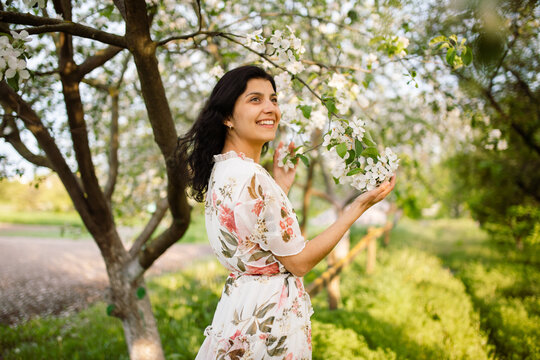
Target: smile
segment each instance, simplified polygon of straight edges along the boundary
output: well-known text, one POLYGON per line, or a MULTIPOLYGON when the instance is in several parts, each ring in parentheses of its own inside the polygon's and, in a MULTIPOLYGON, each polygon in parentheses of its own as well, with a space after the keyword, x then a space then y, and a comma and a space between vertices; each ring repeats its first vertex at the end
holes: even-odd
POLYGON ((266 119, 264 120, 260 120, 256 122, 258 125, 267 126, 271 126, 273 127, 275 123, 275 120, 266 119))

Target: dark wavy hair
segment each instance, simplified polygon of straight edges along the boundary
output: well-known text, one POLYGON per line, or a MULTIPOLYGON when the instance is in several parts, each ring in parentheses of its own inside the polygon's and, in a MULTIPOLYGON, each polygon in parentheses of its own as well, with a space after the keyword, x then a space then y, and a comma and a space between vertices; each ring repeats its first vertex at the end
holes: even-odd
MULTIPOLYGON (((224 121, 233 114, 234 106, 239 96, 245 91, 248 81, 252 79, 265 79, 271 82, 274 92, 276 87, 273 77, 257 66, 248 65, 236 68, 228 72, 218 81, 204 107, 192 127, 185 135, 178 138, 177 151, 187 155, 187 160, 189 177, 188 184, 191 188, 191 195, 198 203, 203 201, 208 187, 208 183, 213 166, 213 156, 221 153, 224 145, 227 129, 224 121)), ((266 143, 262 151, 268 147, 266 143)))

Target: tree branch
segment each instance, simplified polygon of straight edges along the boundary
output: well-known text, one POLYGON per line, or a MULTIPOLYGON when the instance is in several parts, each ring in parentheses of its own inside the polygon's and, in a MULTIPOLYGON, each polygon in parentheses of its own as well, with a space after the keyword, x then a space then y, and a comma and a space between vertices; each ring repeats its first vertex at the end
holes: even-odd
POLYGON ((4 118, 5 122, 3 122, 2 131, 1 137, 11 144, 16 151, 26 160, 31 163, 37 166, 46 167, 54 170, 52 165, 50 161, 47 157, 41 155, 37 155, 31 152, 21 140, 19 130, 15 122, 14 116, 5 113, 4 118), (12 131, 6 134, 4 129, 7 124, 12 131))
POLYGON ((123 62, 120 76, 113 88, 109 90, 111 97, 111 113, 110 136, 109 159, 109 172, 107 181, 104 192, 106 197, 110 205, 118 175, 119 163, 118 158, 119 138, 119 91, 122 84, 124 75, 129 63, 130 56, 126 56, 123 62))
POLYGON ((145 0, 133 0, 124 2, 126 9, 126 41, 134 59, 148 116, 153 132, 155 141, 159 148, 166 163, 167 175, 167 192, 170 211, 173 218, 171 225, 167 229, 140 252, 137 258, 138 262, 132 262, 126 271, 132 276, 138 277, 169 247, 182 237, 189 225, 191 208, 187 201, 185 192, 187 172, 185 154, 177 153, 177 134, 161 77, 155 52, 157 44, 151 40, 145 0))
POLYGON ((203 26, 203 22, 201 10, 201 5, 200 0, 196 0, 197 9, 196 9, 198 21, 198 29, 199 33, 201 31, 203 26))
POLYGON ((540 146, 535 143, 535 139, 529 134, 517 123, 504 111, 493 95, 491 89, 487 89, 483 87, 473 80, 463 74, 459 72, 456 72, 456 75, 460 78, 466 81, 470 82, 478 88, 482 95, 484 95, 491 105, 495 110, 511 127, 523 140, 527 146, 528 146, 533 150, 540 156, 540 146))
POLYGON ((5 109, 14 109, 14 111, 24 123, 26 128, 30 130, 47 156, 51 164, 53 169, 58 175, 65 187, 82 219, 89 231, 94 231, 98 228, 97 224, 93 221, 87 201, 75 175, 73 174, 52 137, 37 114, 33 110, 5 81, 0 81, 0 102, 5 109))
MULTIPOLYGON (((100 187, 96 174, 89 143, 87 126, 84 116, 84 111, 79 87, 81 78, 78 68, 74 61, 72 38, 71 34, 61 33, 59 44, 59 67, 65 106, 75 156, 87 199, 87 203, 94 221, 101 225, 98 231, 93 234, 102 252, 110 250, 112 244, 100 243, 102 233, 111 231, 114 227, 114 220, 108 203, 100 187)), ((69 20, 71 16, 71 5, 69 0, 54 0, 56 12, 62 14, 69 20)), ((104 253, 105 258, 109 255, 104 253)), ((111 239, 104 239, 105 242, 111 239)))
POLYGON ((17 29, 16 31, 26 30, 30 34, 39 34, 53 32, 64 32, 69 34, 102 42, 111 45, 126 48, 126 43, 124 37, 116 35, 92 28, 88 26, 60 19, 48 18, 27 14, 3 11, 0 11, 0 22, 4 22, 21 25, 31 25, 32 27, 21 29, 17 29))
POLYGON ((169 206, 167 198, 163 198, 158 201, 156 209, 151 218, 148 222, 143 230, 137 237, 129 252, 131 258, 136 258, 143 245, 148 241, 164 217, 167 211, 169 206))
POLYGON ((162 46, 168 43, 169 42, 177 40, 185 40, 189 39, 194 38, 199 35, 205 35, 211 37, 217 36, 221 36, 223 34, 227 34, 232 36, 236 36, 233 34, 224 33, 220 31, 204 31, 198 30, 197 32, 191 33, 190 34, 173 36, 157 42, 157 46, 162 46))
POLYGON ((78 66, 78 70, 81 80, 85 75, 89 73, 98 67, 102 66, 106 62, 111 59, 125 48, 114 46, 110 46, 105 49, 99 51, 94 55, 89 57, 82 63, 78 66))

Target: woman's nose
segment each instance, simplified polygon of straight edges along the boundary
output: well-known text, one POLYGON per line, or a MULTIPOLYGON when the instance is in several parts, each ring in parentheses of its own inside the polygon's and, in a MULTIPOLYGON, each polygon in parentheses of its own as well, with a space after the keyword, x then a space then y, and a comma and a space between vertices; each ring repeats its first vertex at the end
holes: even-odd
POLYGON ((268 99, 269 100, 265 100, 264 107, 264 111, 267 112, 276 112, 276 106, 274 102, 272 100, 268 99))

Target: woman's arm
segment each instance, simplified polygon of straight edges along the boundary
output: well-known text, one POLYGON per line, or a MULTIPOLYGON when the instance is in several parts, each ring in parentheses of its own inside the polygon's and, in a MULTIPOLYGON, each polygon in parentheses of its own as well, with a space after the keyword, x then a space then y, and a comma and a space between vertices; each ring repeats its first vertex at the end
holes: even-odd
POLYGON ((342 214, 333 224, 320 234, 308 242, 303 250, 299 254, 288 256, 275 256, 288 271, 297 276, 302 277, 314 267, 318 263, 328 255, 351 226, 369 207, 382 200, 387 196, 394 187, 395 181, 395 174, 391 180, 384 183, 378 187, 359 196, 344 210, 342 214))

